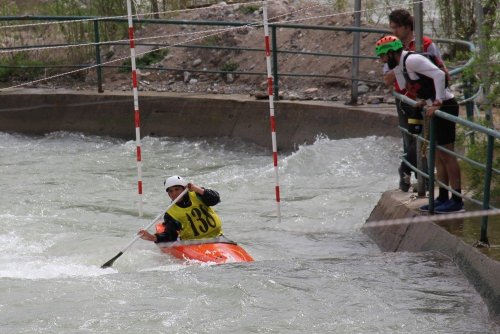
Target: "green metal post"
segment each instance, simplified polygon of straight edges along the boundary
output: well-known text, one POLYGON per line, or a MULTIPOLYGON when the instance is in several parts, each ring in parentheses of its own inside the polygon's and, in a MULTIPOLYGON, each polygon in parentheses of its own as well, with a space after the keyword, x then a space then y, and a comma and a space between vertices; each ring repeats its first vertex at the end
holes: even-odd
POLYGON ((95 43, 96 53, 96 65, 97 65, 96 69, 97 77, 98 93, 103 93, 102 80, 102 69, 101 65, 100 46, 99 23, 99 20, 94 20, 95 43))
MULTIPOLYGON (((350 105, 358 105, 358 100, 359 94, 358 89, 359 65, 360 43, 360 32, 353 32, 353 56, 352 60, 351 81, 351 96, 350 100, 345 104, 350 105)), ((354 4, 354 24, 357 28, 361 26, 361 0, 356 0, 354 4)))
POLYGON ((278 73, 277 46, 277 38, 276 29, 277 29, 275 25, 271 25, 272 47, 272 64, 273 80, 273 84, 274 100, 277 101, 279 100, 279 88, 278 79, 279 81, 278 73))
MULTIPOLYGON (((468 120, 472 122, 474 121, 474 114, 473 116, 474 105, 473 101, 469 101, 465 103, 466 109, 466 115, 468 120)), ((464 80, 464 99, 466 100, 472 96, 472 87, 471 83, 469 79, 464 80)))
MULTIPOLYGON (((484 211, 490 209, 490 195, 492 172, 493 163, 494 139, 496 139, 492 136, 488 136, 487 157, 485 173, 484 182, 483 207, 484 211)), ((481 225, 480 242, 484 243, 489 245, 487 234, 488 220, 488 216, 483 216, 481 219, 481 225)))
MULTIPOLYGON (((435 119, 436 115, 430 118, 429 149, 428 165, 429 185, 429 190, 428 188, 429 195, 429 213, 434 215, 434 190, 435 176, 434 172, 435 166, 435 154, 436 150, 435 131, 435 119)), ((419 152, 416 153, 419 154, 419 152)))
MULTIPOLYGON (((467 120, 471 121, 472 123, 474 120, 474 114, 473 116, 474 108, 474 103, 473 101, 469 101, 465 103, 467 120)), ((470 79, 467 78, 464 82, 464 99, 469 99, 472 95, 472 87, 470 79)), ((474 144, 475 140, 474 133, 472 130, 469 136, 471 144, 474 144)))

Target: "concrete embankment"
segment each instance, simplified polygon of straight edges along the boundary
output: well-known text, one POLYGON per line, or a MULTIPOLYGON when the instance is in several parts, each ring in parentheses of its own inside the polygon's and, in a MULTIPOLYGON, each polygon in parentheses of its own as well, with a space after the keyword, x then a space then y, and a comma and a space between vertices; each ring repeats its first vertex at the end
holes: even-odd
MULTIPOLYGON (((377 221, 419 216, 418 208, 427 203, 427 199, 408 200, 408 194, 398 190, 385 192, 379 202, 370 215, 362 230, 374 240, 382 251, 390 252, 403 251, 411 252, 436 251, 448 256, 460 269, 482 297, 485 302, 494 321, 500 324, 500 262, 489 257, 437 224, 431 221, 432 216, 429 217, 429 221, 409 224, 378 224, 377 221)), ((455 219, 452 224, 458 225, 460 222, 455 219)))
MULTIPOLYGON (((131 139, 135 138, 132 92, 115 92, 99 94, 94 92, 55 90, 23 89, 0 93, 0 131, 40 135, 56 131, 73 131, 131 139)), ((249 96, 233 95, 212 95, 140 92, 141 135, 162 136, 192 138, 197 137, 225 137, 241 139, 271 149, 269 106, 268 100, 257 100, 249 96)), ((341 103, 320 101, 280 101, 275 104, 278 149, 289 151, 303 144, 312 143, 319 134, 334 139, 375 135, 380 136, 399 136, 397 125, 397 117, 393 106, 382 107, 378 105, 354 107, 348 107, 341 103)))

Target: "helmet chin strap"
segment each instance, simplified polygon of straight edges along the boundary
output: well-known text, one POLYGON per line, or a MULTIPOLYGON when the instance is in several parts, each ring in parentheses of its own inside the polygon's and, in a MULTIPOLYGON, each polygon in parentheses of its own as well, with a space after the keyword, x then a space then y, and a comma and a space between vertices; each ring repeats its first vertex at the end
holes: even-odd
POLYGON ((394 53, 388 53, 387 56, 387 62, 389 69, 394 69, 398 64, 397 59, 396 61, 394 53))

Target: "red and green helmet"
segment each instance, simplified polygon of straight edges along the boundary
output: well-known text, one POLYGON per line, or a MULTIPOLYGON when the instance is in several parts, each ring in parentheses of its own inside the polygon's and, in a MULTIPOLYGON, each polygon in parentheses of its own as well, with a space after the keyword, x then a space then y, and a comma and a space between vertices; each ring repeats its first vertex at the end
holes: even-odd
POLYGON ((403 45, 401 41, 397 37, 393 36, 385 36, 381 38, 376 42, 375 52, 378 57, 379 57, 384 54, 386 54, 390 51, 398 51, 403 48, 403 45))

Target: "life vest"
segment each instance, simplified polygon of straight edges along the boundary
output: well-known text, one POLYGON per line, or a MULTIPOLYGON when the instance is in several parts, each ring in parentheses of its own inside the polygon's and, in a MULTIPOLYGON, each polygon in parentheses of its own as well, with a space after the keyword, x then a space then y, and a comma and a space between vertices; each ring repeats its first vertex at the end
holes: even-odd
MULTIPOLYGON (((395 91, 399 93, 404 94, 410 98, 415 99, 416 95, 406 91, 405 87, 401 88, 398 84, 396 79, 394 82, 394 87, 395 91)), ((432 39, 426 36, 423 36, 422 41, 423 39, 423 51, 427 53, 428 49, 433 42, 432 39)), ((415 40, 413 40, 409 42, 409 43, 405 48, 406 51, 415 51, 415 40)), ((442 66, 437 66, 440 68, 444 67, 443 63, 442 66)))
MULTIPOLYGON (((409 76, 406 66, 407 59, 410 55, 415 54, 414 52, 409 52, 403 57, 402 64, 402 72, 406 82, 406 88, 409 93, 419 98, 424 99, 429 99, 434 100, 436 95, 436 91, 433 79, 421 73, 416 73, 419 79, 412 80, 409 76)), ((427 53, 416 53, 423 56, 427 58, 442 71, 443 71, 445 75, 445 87, 448 87, 448 77, 445 71, 440 68, 443 64, 439 62, 435 56, 427 53)))
POLYGON ((176 220, 181 224, 181 228, 179 236, 181 240, 213 238, 223 234, 221 220, 214 210, 205 204, 200 200, 195 192, 188 192, 191 203, 191 207, 183 208, 177 205, 172 206, 167 212, 170 216, 176 220))

